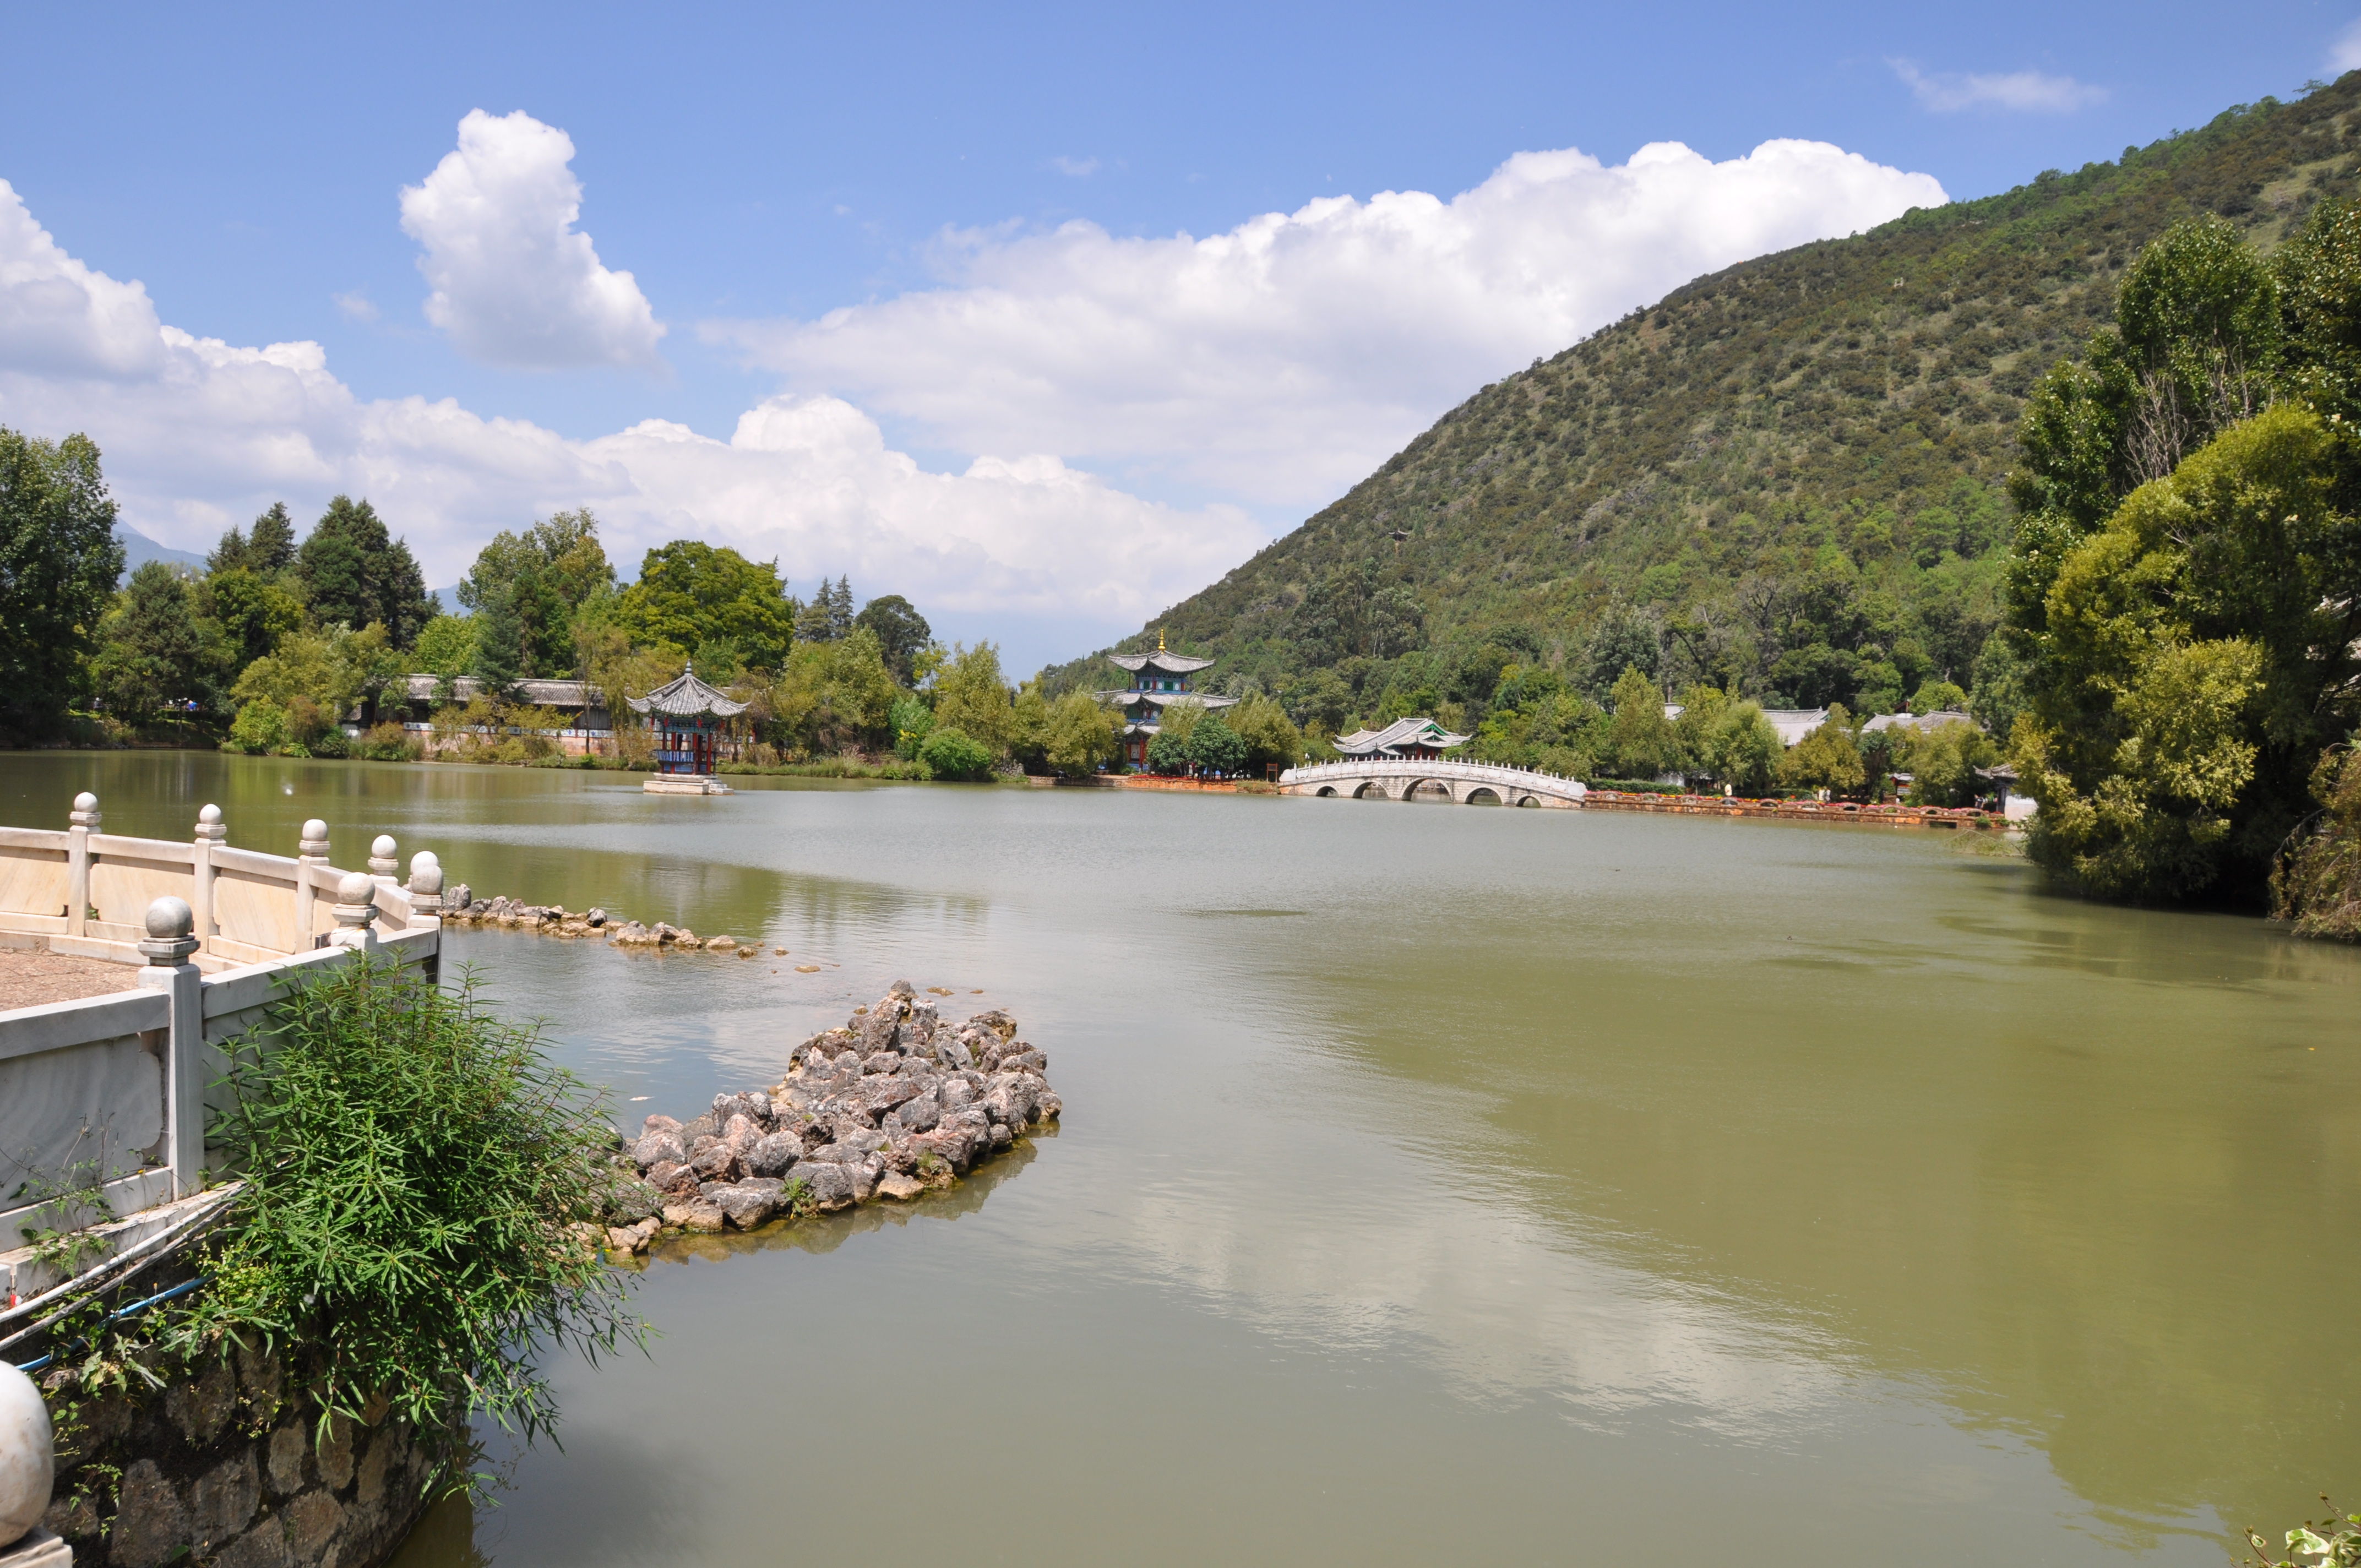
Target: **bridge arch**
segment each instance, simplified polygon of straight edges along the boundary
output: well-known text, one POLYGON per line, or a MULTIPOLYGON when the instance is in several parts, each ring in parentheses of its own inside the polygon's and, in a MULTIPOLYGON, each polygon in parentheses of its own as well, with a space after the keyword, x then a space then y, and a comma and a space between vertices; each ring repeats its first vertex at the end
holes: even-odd
POLYGON ((1333 798, 1336 796, 1337 791, 1334 785, 1323 784, 1315 791, 1318 797, 1333 798))
POLYGON ((1489 785, 1478 784, 1468 788, 1463 798, 1463 803, 1469 805, 1486 805, 1497 806, 1503 804, 1501 795, 1489 785))

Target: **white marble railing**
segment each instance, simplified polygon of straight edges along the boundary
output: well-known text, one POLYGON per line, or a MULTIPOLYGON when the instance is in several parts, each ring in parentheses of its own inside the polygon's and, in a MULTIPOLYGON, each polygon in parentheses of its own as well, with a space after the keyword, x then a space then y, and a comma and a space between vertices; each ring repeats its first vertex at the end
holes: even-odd
POLYGON ((1281 788, 1300 792, 1315 791, 1323 786, 1358 785, 1372 783, 1399 785, 1432 781, 1452 787, 1455 797, 1477 787, 1577 802, 1588 792, 1583 782, 1548 773, 1509 765, 1447 759, 1353 759, 1288 770, 1279 778, 1281 788))

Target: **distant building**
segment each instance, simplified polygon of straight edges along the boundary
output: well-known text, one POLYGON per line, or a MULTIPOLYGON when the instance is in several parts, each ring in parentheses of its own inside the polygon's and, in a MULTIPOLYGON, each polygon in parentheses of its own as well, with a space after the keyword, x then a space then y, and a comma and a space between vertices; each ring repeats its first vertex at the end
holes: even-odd
POLYGON ((1982 727, 1970 714, 1957 710, 1939 710, 1920 716, 1904 712, 1876 716, 1867 720, 1863 727, 1864 732, 1874 732, 1891 729, 1907 728, 1923 734, 1930 733, 1949 724, 1962 723, 1981 730, 1982 727))
POLYGON ((1111 662, 1132 675, 1129 687, 1095 693, 1099 700, 1119 708, 1123 722, 1120 741, 1122 759, 1133 768, 1145 768, 1149 742, 1160 731, 1162 709, 1176 703, 1193 703, 1211 709, 1235 706, 1235 698, 1192 692, 1189 685, 1193 674, 1215 663, 1212 659, 1185 656, 1165 651, 1160 632, 1158 650, 1150 653, 1108 655, 1111 662))
POLYGON ((1433 759, 1444 751, 1466 742, 1471 737, 1448 731, 1433 719, 1426 718, 1404 718, 1378 730, 1363 730, 1334 739, 1333 744, 1342 757, 1359 759, 1433 759))
POLYGON ((748 707, 696 677, 690 665, 682 675, 642 698, 630 698, 629 705, 636 712, 645 716, 655 742, 654 756, 661 775, 710 776, 724 746, 733 739, 731 720, 743 714, 748 707))

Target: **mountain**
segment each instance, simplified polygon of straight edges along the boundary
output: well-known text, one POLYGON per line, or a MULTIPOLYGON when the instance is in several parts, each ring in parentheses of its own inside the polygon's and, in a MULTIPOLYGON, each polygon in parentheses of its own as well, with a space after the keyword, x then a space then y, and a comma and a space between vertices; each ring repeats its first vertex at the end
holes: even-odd
MULTIPOLYGON (((1203 687, 1235 694, 1257 685, 1325 725, 1455 703, 1464 723, 1478 718, 1504 663, 1548 663, 1596 696, 1630 663, 1676 686, 1697 677, 1737 685, 1773 706, 1896 706, 1928 677, 1997 686, 1998 577, 2013 520, 2004 488, 2021 401, 2036 378, 2109 318, 2123 267, 2147 239, 2187 216, 2220 213, 2271 248, 2321 201, 2355 195, 2361 71, 2289 104, 2266 100, 2072 173, 2050 170, 2004 194, 1909 214, 1871 232, 1770 255, 1695 280, 1561 353, 1479 390, 1341 499, 1120 645, 1120 652, 1169 643, 1217 660, 1203 687)), ((1042 672, 1051 690, 1107 684, 1111 669, 1099 655, 1042 672)))
POLYGON ((128 580, 129 575, 140 565, 152 559, 201 571, 204 568, 205 557, 202 554, 167 547, 128 526, 118 523, 115 530, 115 538, 125 550, 125 565, 118 581, 118 587, 128 580))

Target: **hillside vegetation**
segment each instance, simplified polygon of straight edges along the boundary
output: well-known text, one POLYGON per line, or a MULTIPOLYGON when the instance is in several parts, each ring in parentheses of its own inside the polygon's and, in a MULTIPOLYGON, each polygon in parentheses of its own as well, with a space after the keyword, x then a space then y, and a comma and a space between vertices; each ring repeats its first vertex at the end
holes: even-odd
MULTIPOLYGON (((1478 391, 1343 498, 1119 647, 1148 647, 1159 628, 1174 647, 1217 657, 1208 689, 1276 694, 1297 719, 1330 729, 1425 709, 1472 729, 1493 705, 1503 669, 1547 667, 1571 690, 1601 699, 1630 665, 1675 691, 1700 680, 1776 707, 1845 703, 1858 714, 1898 707, 1932 680, 1969 688, 1986 720, 2004 725, 2020 698, 2001 623, 2017 422, 2035 379, 2110 319, 2123 269, 2144 244, 2180 219, 2220 214, 2268 253, 2322 201, 2360 189, 2353 133, 2361 72, 2289 104, 2266 99, 2103 164, 2045 173, 2007 193, 1908 214, 1865 235, 1806 246, 1697 280, 1563 352, 1478 391)), ((1049 689, 1104 684, 1107 667, 1095 656, 1044 672, 1049 689)))

